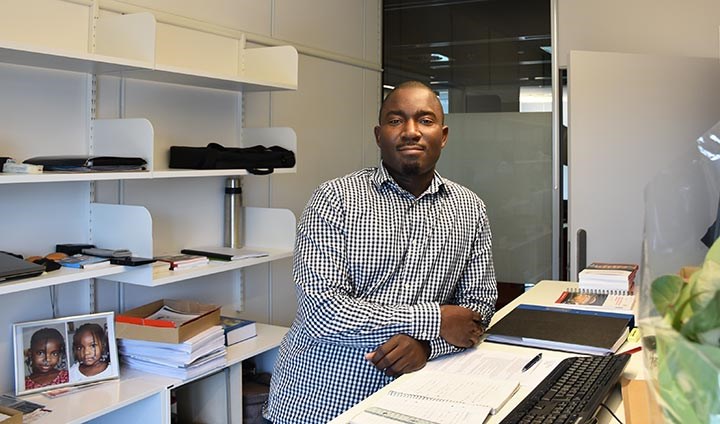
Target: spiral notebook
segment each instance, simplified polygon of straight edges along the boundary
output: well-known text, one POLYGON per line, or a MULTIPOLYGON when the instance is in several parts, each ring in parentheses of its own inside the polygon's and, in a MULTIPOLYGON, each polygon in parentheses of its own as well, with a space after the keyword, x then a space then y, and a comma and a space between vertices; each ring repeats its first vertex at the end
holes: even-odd
POLYGON ((483 422, 488 415, 497 413, 520 387, 519 380, 496 380, 476 375, 457 374, 435 371, 424 371, 409 374, 390 390, 370 408, 352 419, 352 423, 373 423, 373 416, 389 418, 396 421, 417 423, 426 422, 458 423, 473 422, 483 422))
POLYGON ((596 310, 616 312, 632 312, 635 301, 635 295, 628 291, 620 290, 605 290, 589 289, 567 288, 555 301, 554 306, 579 309, 596 310))

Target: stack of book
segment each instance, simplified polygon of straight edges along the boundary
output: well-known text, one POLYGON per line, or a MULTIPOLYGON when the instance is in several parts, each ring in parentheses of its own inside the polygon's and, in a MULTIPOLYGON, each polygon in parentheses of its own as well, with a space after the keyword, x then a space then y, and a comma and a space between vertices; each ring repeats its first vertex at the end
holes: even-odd
POLYGON ((639 266, 634 264, 593 262, 579 273, 579 286, 581 290, 603 292, 632 293, 635 279, 639 266))
POLYGON ((146 372, 164 375, 185 380, 194 378, 215 369, 226 365, 226 351, 224 330, 222 326, 217 324, 181 343, 165 343, 132 339, 118 339, 118 350, 121 359, 128 367, 133 368, 146 372))
POLYGON ((167 266, 171 270, 182 270, 204 265, 209 263, 209 258, 205 256, 189 254, 172 254, 168 255, 157 256, 153 259, 156 259, 158 266, 167 266))

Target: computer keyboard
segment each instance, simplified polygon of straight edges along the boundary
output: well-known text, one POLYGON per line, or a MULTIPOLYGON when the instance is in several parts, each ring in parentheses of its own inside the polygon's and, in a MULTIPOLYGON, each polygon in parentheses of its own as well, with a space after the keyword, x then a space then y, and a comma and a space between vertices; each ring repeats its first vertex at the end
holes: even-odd
POLYGON ((613 387, 618 381, 630 358, 629 354, 606 356, 572 357, 564 360, 514 409, 500 423, 505 424, 543 424, 547 423, 558 424, 582 424, 591 422, 602 402, 606 399, 613 387))

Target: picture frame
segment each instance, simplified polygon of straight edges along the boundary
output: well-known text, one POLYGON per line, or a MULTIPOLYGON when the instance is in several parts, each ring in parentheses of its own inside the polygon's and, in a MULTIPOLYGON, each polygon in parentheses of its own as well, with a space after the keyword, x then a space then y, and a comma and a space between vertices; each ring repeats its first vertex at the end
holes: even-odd
POLYGON ((15 394, 20 395, 85 384, 119 377, 119 365, 114 323, 114 312, 97 313, 18 323, 13 323, 13 340, 15 363, 15 394))

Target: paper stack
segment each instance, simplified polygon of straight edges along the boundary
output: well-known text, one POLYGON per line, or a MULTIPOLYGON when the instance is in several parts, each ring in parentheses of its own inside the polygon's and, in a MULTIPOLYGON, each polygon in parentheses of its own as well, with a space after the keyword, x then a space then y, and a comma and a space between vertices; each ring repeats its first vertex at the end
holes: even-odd
POLYGON ((118 339, 118 349, 122 362, 128 366, 142 371, 164 375, 185 380, 194 378, 226 364, 226 351, 224 331, 222 326, 213 326, 182 343, 165 343, 131 339, 118 339))
POLYGON ((611 292, 632 293, 635 279, 639 266, 635 264, 609 263, 593 262, 579 273, 579 288, 582 290, 590 290, 611 292))

